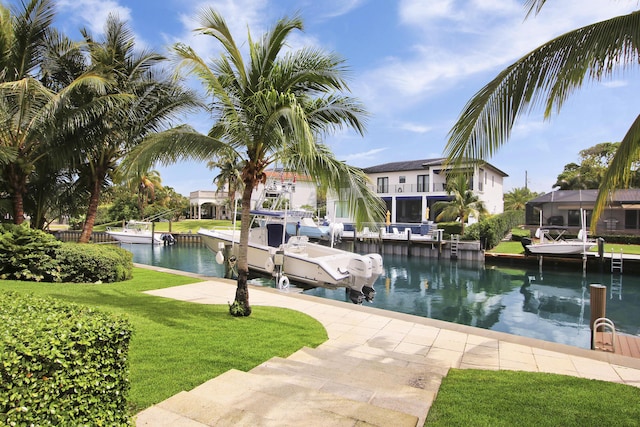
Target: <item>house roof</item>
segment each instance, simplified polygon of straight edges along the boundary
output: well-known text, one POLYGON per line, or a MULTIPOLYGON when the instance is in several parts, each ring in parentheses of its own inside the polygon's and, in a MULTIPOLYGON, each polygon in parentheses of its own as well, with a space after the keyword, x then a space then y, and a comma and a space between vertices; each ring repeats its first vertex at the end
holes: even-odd
MULTIPOLYGON (((366 174, 392 172, 424 170, 436 166, 442 166, 446 160, 446 158, 435 158, 431 159, 410 160, 404 161, 386 163, 365 168, 362 169, 366 174)), ((483 167, 490 167, 505 178, 509 175, 489 163, 485 163, 483 167)))
MULTIPOLYGON (((586 202, 591 203, 595 203, 599 191, 593 188, 592 190, 558 190, 550 192, 529 201, 528 204, 537 205, 547 203, 582 203, 586 202)), ((640 203, 640 189, 625 189, 623 190, 616 190, 613 194, 611 201, 614 203, 640 203)))

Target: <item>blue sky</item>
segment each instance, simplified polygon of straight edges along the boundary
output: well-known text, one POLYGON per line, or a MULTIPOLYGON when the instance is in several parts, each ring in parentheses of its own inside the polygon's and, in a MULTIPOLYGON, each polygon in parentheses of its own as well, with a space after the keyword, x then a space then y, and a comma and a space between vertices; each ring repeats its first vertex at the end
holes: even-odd
MULTIPOLYGON (((99 35, 109 13, 114 12, 130 23, 141 46, 164 52, 175 42, 186 42, 205 58, 217 55, 218 47, 213 37, 193 35, 197 13, 204 7, 213 7, 225 17, 238 41, 245 41, 248 27, 255 39, 280 17, 300 13, 306 28, 290 39, 291 48, 311 45, 335 52, 345 58, 350 69, 351 94, 360 99, 371 113, 365 137, 345 131, 326 138, 338 158, 356 166, 365 167, 389 162, 442 156, 448 133, 466 102, 501 70, 527 52, 552 38, 572 29, 638 9, 637 1, 569 0, 548 2, 539 15, 525 20, 524 0, 297 0, 58 0, 57 27, 73 38, 79 39, 79 28, 84 27, 99 35)), ((511 140, 489 162, 510 175, 505 182, 505 191, 526 185, 534 191, 549 192, 566 163, 579 161, 579 151, 601 142, 620 141, 639 112, 636 108, 640 85, 637 70, 620 70, 611 80, 588 84, 569 98, 560 113, 545 121, 539 108, 517 121, 511 140)), ((182 163, 167 167, 158 167, 164 183, 186 196, 190 191, 213 189, 214 172, 201 163, 182 163)), ((200 131, 206 132, 211 123, 204 114, 184 118, 200 131)))

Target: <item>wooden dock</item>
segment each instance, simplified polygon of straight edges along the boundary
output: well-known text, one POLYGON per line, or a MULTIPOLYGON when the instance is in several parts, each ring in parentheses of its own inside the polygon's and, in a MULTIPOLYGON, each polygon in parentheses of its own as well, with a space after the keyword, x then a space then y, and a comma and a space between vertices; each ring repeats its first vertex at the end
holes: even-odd
MULTIPOLYGON (((640 358, 640 337, 622 334, 616 334, 615 354, 636 358, 640 358)), ((612 334, 608 332, 596 332, 596 340, 595 344, 598 351, 606 351, 611 352, 613 351, 613 347, 611 343, 612 338, 612 334)))

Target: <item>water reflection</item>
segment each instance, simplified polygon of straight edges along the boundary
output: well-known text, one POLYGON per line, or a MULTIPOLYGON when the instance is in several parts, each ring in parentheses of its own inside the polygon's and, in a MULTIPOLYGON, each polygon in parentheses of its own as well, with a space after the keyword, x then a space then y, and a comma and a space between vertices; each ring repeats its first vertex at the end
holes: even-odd
MULTIPOLYGON (((587 348, 590 344, 590 332, 589 285, 595 282, 608 287, 607 317, 613 320, 619 332, 640 336, 640 278, 632 275, 590 274, 583 278, 580 272, 546 271, 542 274, 535 270, 484 267, 461 261, 455 262, 393 256, 384 256, 384 272, 375 284, 377 294, 371 306, 411 314, 587 348)), ((213 254, 199 246, 150 247, 146 245, 130 245, 136 262, 183 270, 218 277, 224 275, 221 267, 215 263, 213 254)), ((348 302, 344 290, 331 290, 316 288, 304 292, 313 295, 348 302)), ((268 285, 273 281, 265 280, 268 285)))

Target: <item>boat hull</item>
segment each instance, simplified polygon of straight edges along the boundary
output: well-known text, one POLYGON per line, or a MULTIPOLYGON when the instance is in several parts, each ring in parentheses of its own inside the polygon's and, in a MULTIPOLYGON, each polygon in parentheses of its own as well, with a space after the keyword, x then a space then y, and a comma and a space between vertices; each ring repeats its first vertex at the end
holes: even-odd
MULTIPOLYGON (((341 250, 307 242, 305 245, 284 245, 284 260, 283 273, 290 281, 306 285, 333 288, 345 287, 361 293, 364 286, 372 286, 373 281, 379 276, 381 270, 374 273, 375 277, 371 274, 364 280, 354 280, 354 275, 350 273, 360 263, 365 264, 363 268, 371 268, 371 260, 366 256, 355 254, 341 250)), ((264 275, 273 275, 273 258, 278 248, 251 242, 248 248, 248 261, 249 269, 264 275)), ((239 231, 215 230, 200 230, 198 233, 206 247, 216 254, 226 245, 233 244, 232 253, 237 256, 239 245, 239 231)))
POLYGON ((550 255, 572 255, 581 254, 588 251, 596 245, 592 243, 583 244, 582 242, 576 243, 559 241, 561 242, 526 245, 526 247, 531 254, 550 255))
POLYGON ((161 234, 154 234, 152 238, 151 233, 136 233, 117 231, 106 231, 108 235, 122 243, 131 244, 164 244, 161 234))

